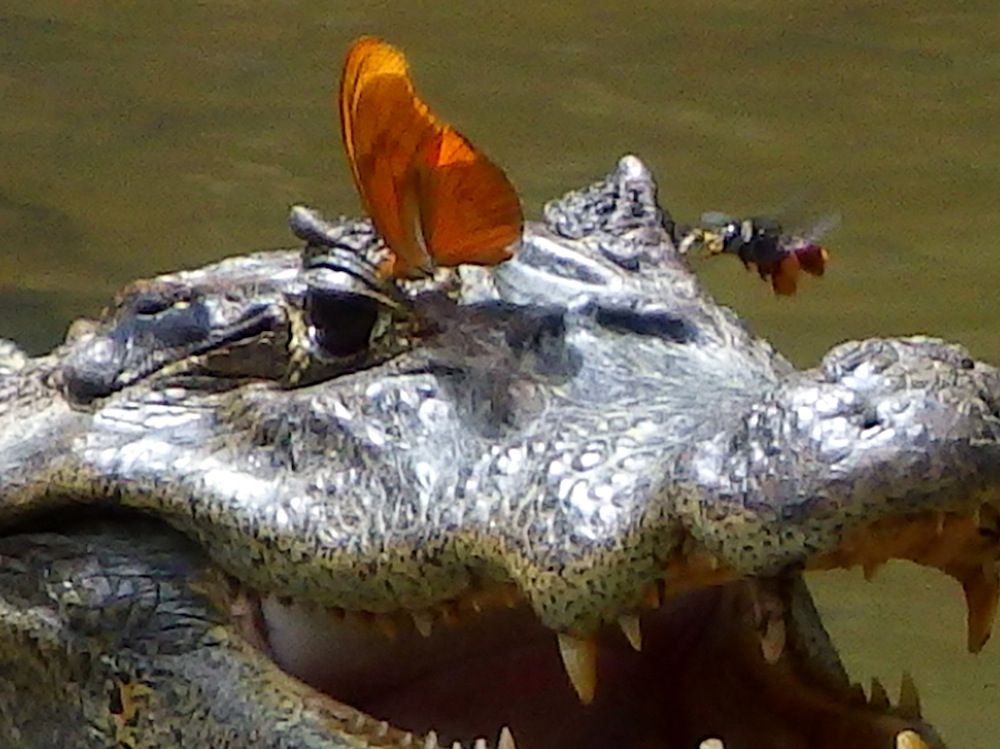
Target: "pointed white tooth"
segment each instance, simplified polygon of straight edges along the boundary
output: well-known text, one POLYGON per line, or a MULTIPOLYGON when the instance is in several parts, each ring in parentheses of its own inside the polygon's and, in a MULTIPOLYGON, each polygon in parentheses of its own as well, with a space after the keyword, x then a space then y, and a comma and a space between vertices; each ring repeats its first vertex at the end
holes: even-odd
POLYGON ((724 745, 722 740, 717 738, 710 738, 701 742, 698 749, 724 749, 724 745))
POLYGON ((935 530, 938 537, 942 536, 944 533, 946 521, 946 514, 942 511, 937 512, 935 517, 936 521, 936 525, 935 530))
POLYGON ((596 686, 597 642, 592 638, 582 638, 561 632, 558 636, 558 643, 565 670, 581 702, 586 705, 592 702, 596 686))
POLYGON ((1000 582, 997 571, 992 563, 987 563, 959 578, 965 594, 967 610, 967 647, 970 652, 978 653, 989 639, 1000 599, 1000 582))
POLYGON ((426 638, 431 635, 433 624, 433 617, 428 611, 411 611, 411 616, 415 627, 422 636, 426 638))
POLYGON ((871 582, 884 562, 878 561, 867 561, 862 564, 863 574, 866 582, 871 582))
POLYGON ((641 652, 642 644, 639 616, 630 614, 620 616, 618 620, 618 624, 633 649, 637 652, 641 652))
POLYGON ((884 686, 878 678, 874 677, 871 680, 869 705, 880 712, 888 710, 891 706, 890 700, 887 692, 884 686))
POLYGON ((381 739, 385 737, 388 733, 389 729, 389 724, 385 721, 380 721, 377 725, 372 735, 377 739, 381 739))
POLYGON ((462 743, 456 740, 452 743, 451 749, 463 749, 462 743))
POLYGON ((763 657, 768 664, 773 665, 778 662, 783 653, 786 642, 786 631, 784 621, 776 615, 769 617, 766 623, 764 632, 761 637, 761 649, 763 657))
POLYGON ((353 734, 358 735, 363 734, 366 724, 366 717, 361 712, 357 712, 353 715, 348 731, 353 734))
POLYGON ((431 729, 426 735, 423 745, 424 749, 439 749, 437 733, 431 729))
POLYGON ((520 595, 517 589, 512 586, 503 586, 501 597, 504 605, 508 608, 515 608, 519 605, 520 599, 520 595))
POLYGON ((922 719, 922 713, 919 694, 915 683, 912 677, 908 672, 903 672, 900 685, 900 694, 897 706, 897 711, 902 717, 913 720, 922 719))
POLYGON ((906 730, 896 735, 895 742, 895 749, 930 749, 927 743, 915 732, 911 730, 906 730))
POLYGON ((498 740, 497 749, 516 749, 515 742, 512 733, 506 725, 501 728, 498 740))
POLYGON ((414 740, 414 735, 410 732, 406 732, 400 742, 400 746, 408 749, 413 746, 414 740))
POLYGON ((850 704, 858 706, 866 706, 869 704, 864 689, 860 683, 855 682, 849 686, 849 700, 850 704))
POLYGON ((473 749, 487 749, 487 744, 485 738, 480 737, 475 740, 474 744, 473 749))

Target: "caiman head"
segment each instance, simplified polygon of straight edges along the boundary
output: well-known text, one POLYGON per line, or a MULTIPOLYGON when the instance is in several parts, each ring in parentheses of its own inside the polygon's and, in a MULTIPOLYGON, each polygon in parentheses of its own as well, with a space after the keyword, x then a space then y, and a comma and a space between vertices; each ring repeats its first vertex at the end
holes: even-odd
MULTIPOLYGON (((606 180, 548 205, 544 224, 529 225, 514 259, 495 268, 460 268, 421 282, 387 283, 372 272, 381 249, 365 223, 326 224, 298 210, 295 228, 310 241, 305 253, 250 256, 132 286, 109 312, 47 357, 0 366, 0 497, 7 519, 0 554, 16 562, 18 578, 0 576, 0 672, 72 674, 59 681, 85 709, 88 731, 141 746, 205 745, 297 747, 494 745, 538 749, 566 747, 912 749, 943 744, 924 720, 910 679, 894 707, 881 689, 852 686, 811 602, 801 571, 860 565, 870 572, 889 558, 907 559, 947 571, 966 588, 971 648, 985 643, 997 601, 996 559, 1000 545, 1000 372, 953 345, 925 338, 871 340, 837 346, 816 369, 798 371, 705 294, 673 244, 648 170, 628 156, 606 180)), ((18 696, 48 694, 34 677, 19 690, 0 691, 0 730, 41 731, 16 709, 18 696)))

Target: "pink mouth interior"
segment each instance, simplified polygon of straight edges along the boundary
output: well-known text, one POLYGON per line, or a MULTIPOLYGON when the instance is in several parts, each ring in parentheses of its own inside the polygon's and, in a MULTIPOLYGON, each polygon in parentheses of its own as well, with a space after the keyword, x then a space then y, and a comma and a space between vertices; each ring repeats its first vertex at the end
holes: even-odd
POLYGON ((527 607, 485 611, 450 625, 437 621, 429 638, 408 627, 391 638, 361 617, 334 616, 324 610, 266 600, 263 604, 269 644, 279 666, 333 698, 419 737, 434 730, 442 747, 457 741, 468 747, 479 737, 495 747, 501 726, 509 727, 519 749, 606 749, 611 746, 633 749, 695 749, 705 738, 722 737, 726 748, 892 749, 896 733, 911 726, 903 719, 858 703, 848 691, 817 684, 788 649, 775 665, 767 663, 761 653, 759 633, 750 623, 749 604, 738 584, 687 593, 642 617, 642 652, 635 652, 618 629, 607 628, 599 634, 598 683, 593 704, 582 705, 564 671, 554 633, 541 625, 527 607))

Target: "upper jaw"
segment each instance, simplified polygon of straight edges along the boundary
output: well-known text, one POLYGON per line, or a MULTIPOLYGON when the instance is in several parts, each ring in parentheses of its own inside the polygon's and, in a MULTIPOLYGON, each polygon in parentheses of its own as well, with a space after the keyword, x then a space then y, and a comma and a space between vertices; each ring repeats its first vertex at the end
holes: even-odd
MULTIPOLYGON (((835 356, 822 374, 797 374, 698 291, 688 272, 668 252, 655 227, 647 227, 636 257, 610 256, 600 248, 554 236, 564 261, 579 249, 588 262, 549 264, 553 272, 591 280, 586 284, 563 283, 570 327, 545 338, 545 345, 603 344, 604 364, 582 361, 576 402, 563 381, 537 368, 496 379, 495 358, 444 367, 359 373, 287 392, 252 386, 234 389, 231 398, 213 398, 192 388, 177 405, 168 391, 154 404, 141 402, 144 374, 94 400, 96 418, 64 458, 84 465, 83 475, 99 476, 97 492, 113 485, 128 487, 122 500, 167 518, 199 539, 220 563, 251 586, 367 614, 450 604, 477 564, 493 580, 513 580, 547 626, 569 638, 563 652, 586 654, 589 635, 641 606, 650 587, 675 593, 811 565, 837 566, 917 553, 907 547, 876 546, 863 561, 842 546, 847 525, 884 534, 879 540, 898 540, 900 528, 876 525, 888 515, 909 524, 911 511, 943 514, 942 530, 955 529, 963 551, 982 526, 965 518, 982 498, 996 502, 996 441, 992 440, 996 394, 951 402, 952 383, 909 411, 886 410, 891 426, 880 440, 865 434, 866 409, 837 413, 836 408, 885 394, 885 404, 900 403, 898 384, 921 383, 919 366, 906 377, 861 378, 874 362, 891 374, 874 349, 862 352, 851 368, 835 356), (498 381, 535 397, 521 413, 503 412, 498 424, 468 418, 469 393, 494 393, 498 381), (674 304, 697 336, 671 336, 635 317, 602 327, 597 301, 604 295, 607 309, 639 315, 655 303, 674 304), (614 415, 626 425, 623 458, 610 443, 612 495, 573 491, 580 483, 595 488, 590 439, 608 436, 614 415), (196 411, 203 424, 223 423, 226 435, 159 433, 145 407, 196 411), (563 435, 573 450, 555 457, 544 448, 561 441, 516 433, 524 425, 562 423, 586 404, 593 418, 563 435), (389 555, 376 531, 402 517, 423 521, 416 533, 395 532, 389 555), (663 260, 649 282, 625 283, 629 267, 663 260), (457 492, 490 478, 499 480, 464 506, 457 492), (929 464, 948 480, 940 485, 913 471, 929 464), (455 465, 478 461, 479 474, 459 476, 455 465), (333 522, 350 514, 370 522, 362 528, 333 522), (533 507, 541 518, 525 527, 516 521, 533 507), (824 415, 825 402, 809 396, 843 394, 824 415), (191 496, 203 503, 201 516, 191 518, 191 496), (914 441, 909 426, 936 439, 914 441), (336 463, 360 455, 363 471, 355 464, 336 463), (495 435, 510 439, 490 452, 495 435), (384 506, 373 506, 371 497, 390 497, 384 506), (316 535, 317 519, 331 521, 316 535), (322 450, 302 450, 320 439, 322 450), (586 512, 593 524, 575 522, 586 512)), ((94 360, 92 344, 135 329, 121 326, 131 311, 79 339, 83 360, 94 360)), ((108 382, 141 368, 112 355, 108 382)), ((491 293, 502 293, 504 278, 516 287, 517 260, 499 272, 491 293)), ((990 549, 976 546, 970 561, 983 573, 990 549)), ((628 163, 622 172, 648 186, 648 177, 628 163)), ((930 367, 942 375, 969 370, 962 359, 954 367, 930 367)), ((977 599, 991 600, 987 585, 970 588, 977 599)), ((545 277, 539 277, 532 294, 546 296, 545 277)), ((69 373, 87 369, 70 357, 69 373)))
POLYGON ((746 521, 722 537, 702 539, 711 551, 743 572, 766 573, 791 565, 813 569, 861 566, 869 577, 889 559, 905 559, 942 570, 962 584, 968 609, 968 649, 978 651, 989 637, 998 599, 997 559, 1000 554, 997 520, 1000 508, 1000 369, 972 359, 963 347, 924 337, 871 340, 845 344, 830 351, 819 368, 789 377, 718 436, 698 447, 689 465, 721 518, 738 513, 746 521), (781 537, 762 551, 760 538, 781 537))

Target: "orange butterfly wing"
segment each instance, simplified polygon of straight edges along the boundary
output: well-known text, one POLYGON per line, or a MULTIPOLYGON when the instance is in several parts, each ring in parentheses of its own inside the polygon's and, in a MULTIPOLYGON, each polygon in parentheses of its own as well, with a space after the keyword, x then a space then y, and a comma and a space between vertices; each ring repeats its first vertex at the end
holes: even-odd
POLYGON ((455 130, 439 122, 415 94, 404 56, 390 45, 374 38, 361 38, 348 51, 340 87, 339 100, 343 141, 356 186, 377 230, 394 254, 393 275, 404 276, 429 272, 434 264, 453 265, 464 263, 495 264, 509 257, 506 247, 520 237, 523 219, 517 195, 504 174, 455 130))
POLYGON ((353 45, 348 53, 342 78, 339 98, 343 141, 356 186, 366 211, 372 219, 376 229, 396 256, 396 269, 427 268, 430 262, 414 231, 418 221, 414 178, 412 166, 423 146, 438 128, 430 113, 415 97, 404 56, 392 47, 373 38, 362 38, 353 45))
POLYGON ((428 143, 418 168, 421 228, 431 255, 441 265, 450 266, 466 263, 486 265, 498 264, 512 256, 508 247, 522 235, 523 217, 518 196, 502 171, 456 130, 446 126, 428 143))

